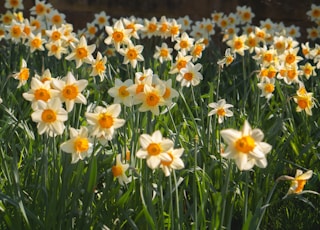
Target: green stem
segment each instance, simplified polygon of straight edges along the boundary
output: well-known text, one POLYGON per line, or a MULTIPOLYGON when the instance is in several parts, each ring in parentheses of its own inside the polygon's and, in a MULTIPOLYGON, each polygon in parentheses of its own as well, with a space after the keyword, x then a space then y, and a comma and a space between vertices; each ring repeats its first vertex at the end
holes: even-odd
POLYGON ((197 177, 197 149, 198 137, 196 137, 195 140, 195 148, 194 165, 194 174, 193 187, 194 205, 194 220, 195 226, 194 224, 194 229, 198 229, 198 225, 197 210, 197 181, 196 183, 197 177))
POLYGON ((196 100, 193 87, 191 85, 192 96, 194 103, 196 107, 195 109, 196 115, 196 117, 199 117, 197 110, 198 108, 197 100, 196 100))
POLYGON ((242 223, 245 223, 247 219, 248 211, 248 191, 249 177, 249 173, 247 170, 245 173, 245 192, 244 196, 245 194, 244 209, 244 222, 242 223))
POLYGON ((180 220, 180 216, 179 201, 179 197, 178 188, 176 176, 175 171, 173 171, 174 182, 175 186, 175 190, 176 202, 176 206, 177 218, 175 218, 179 221, 177 221, 178 225, 178 230, 180 230, 181 229, 180 222, 181 224, 180 220))
POLYGON ((175 220, 176 220, 174 216, 173 207, 172 190, 173 192, 172 185, 172 180, 170 175, 169 177, 169 183, 170 197, 169 206, 169 210, 171 221, 170 220, 171 228, 173 230, 175 229, 175 220))
POLYGON ((220 229, 223 229, 224 223, 225 214, 226 208, 227 194, 229 185, 231 169, 232 169, 232 165, 230 164, 233 163, 229 161, 228 164, 228 169, 226 177, 226 181, 223 188, 222 193, 222 211, 220 225, 220 229))
POLYGON ((256 229, 259 229, 261 223, 267 208, 269 205, 269 203, 273 194, 278 183, 278 181, 276 181, 271 191, 270 192, 266 201, 266 204, 265 205, 261 207, 262 212, 259 219, 258 223, 256 227, 256 229))

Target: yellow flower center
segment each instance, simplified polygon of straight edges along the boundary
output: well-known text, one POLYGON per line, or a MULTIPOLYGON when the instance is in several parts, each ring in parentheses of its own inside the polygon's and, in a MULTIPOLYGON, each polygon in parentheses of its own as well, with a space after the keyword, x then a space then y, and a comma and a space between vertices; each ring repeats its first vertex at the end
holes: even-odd
POLYGON ((188 42, 184 40, 182 40, 181 42, 180 40, 180 45, 181 49, 184 49, 188 47, 188 42))
POLYGON ((184 74, 183 78, 188 81, 191 81, 193 78, 193 74, 189 72, 188 72, 184 74))
POLYGON ((160 97, 155 93, 151 92, 147 94, 146 97, 146 101, 147 105, 151 106, 155 106, 158 105, 158 104, 160 100, 160 97))
POLYGON ((193 55, 198 56, 201 54, 203 49, 201 45, 196 45, 193 51, 193 55))
POLYGON ((171 91, 169 87, 166 87, 166 89, 164 95, 162 97, 165 99, 169 98, 171 94, 171 91))
POLYGON ((97 31, 96 27, 92 26, 88 29, 88 31, 91 35, 95 35, 97 31))
POLYGON ((228 24, 229 23, 225 20, 221 20, 220 22, 220 26, 221 28, 225 28, 228 24))
POLYGON ((131 29, 131 32, 129 33, 134 34, 132 33, 136 32, 135 25, 132 23, 131 23, 127 25, 126 28, 127 29, 131 29))
POLYGON ((236 50, 240 50, 243 46, 243 42, 240 40, 236 40, 234 43, 234 49, 236 50))
POLYGON ((287 64, 291 64, 294 63, 294 62, 296 58, 295 59, 295 55, 292 54, 288 54, 285 59, 285 61, 287 64))
POLYGON ((270 78, 270 79, 275 77, 277 72, 273 67, 271 67, 268 69, 268 73, 267 77, 270 78))
POLYGON ((166 48, 164 48, 160 50, 160 56, 163 57, 168 57, 169 52, 168 51, 166 48))
POLYGON ((25 26, 23 30, 24 33, 28 36, 29 36, 31 32, 31 28, 29 26, 25 26))
POLYGON ((28 80, 29 76, 29 69, 28 68, 24 68, 20 71, 19 78, 21 80, 28 80))
POLYGON ((115 165, 113 166, 112 167, 112 172, 114 177, 117 177, 122 175, 123 173, 123 167, 120 165, 115 165))
POLYGON ((75 85, 68 85, 64 87, 62 91, 62 94, 64 98, 71 100, 75 99, 78 95, 79 94, 78 87, 75 85))
POLYGON ((307 181, 305 180, 297 180, 295 181, 299 184, 298 185, 294 192, 297 193, 303 192, 302 191, 307 181))
POLYGON ((179 27, 177 26, 172 26, 170 29, 170 33, 173 35, 177 35, 179 32, 179 27))
POLYGON ((260 72, 260 76, 263 77, 267 77, 268 75, 268 69, 261 69, 260 72))
POLYGON ((45 109, 42 113, 41 118, 43 122, 48 123, 52 123, 56 121, 56 115, 55 111, 54 111, 50 109, 45 109))
POLYGON ((287 73, 288 78, 290 79, 294 79, 297 75, 297 71, 293 69, 292 70, 288 70, 287 73))
POLYGON ((281 41, 279 41, 275 43, 275 48, 278 50, 283 50, 285 46, 285 43, 281 41))
POLYGON ((154 156, 159 155, 161 152, 161 146, 159 144, 155 143, 150 143, 147 148, 147 151, 149 155, 154 156))
POLYGON ((311 68, 307 66, 306 66, 303 71, 304 71, 304 74, 308 76, 311 75, 312 71, 312 68, 311 68))
POLYGON ((273 59, 273 55, 270 53, 266 53, 265 55, 264 53, 263 60, 270 63, 273 59))
POLYGON ((147 28, 148 28, 148 31, 152 33, 156 31, 157 27, 157 25, 153 23, 150 23, 147 28))
POLYGON ((36 28, 37 29, 39 29, 41 27, 41 23, 37 20, 35 20, 30 23, 30 24, 36 28))
POLYGON ((287 70, 283 69, 282 68, 279 72, 281 76, 285 76, 287 74, 287 70))
POLYGON ((249 47, 256 47, 257 43, 255 38, 249 37, 247 41, 247 43, 249 47))
POLYGON ((59 40, 61 36, 61 33, 57 31, 53 31, 55 32, 52 32, 51 39, 54 41, 59 40))
POLYGON ((320 16, 320 10, 316 9, 315 8, 312 12, 312 16, 315 18, 319 18, 320 16))
POLYGON ((96 63, 95 68, 97 71, 97 72, 101 73, 99 72, 104 72, 106 68, 103 62, 101 61, 100 61, 96 63))
POLYGON ((84 152, 88 150, 89 148, 89 142, 87 138, 83 138, 79 137, 74 141, 74 148, 78 154, 79 153, 84 152))
POLYGON ((118 91, 120 96, 122 97, 126 97, 129 96, 129 91, 127 90, 127 86, 123 86, 119 87, 118 91))
POLYGON ((220 108, 217 110, 217 114, 220 116, 225 116, 226 112, 224 108, 220 108))
POLYGON ((88 55, 87 49, 83 47, 80 47, 76 49, 76 55, 78 59, 83 59, 87 57, 88 55))
POLYGON ((166 23, 162 23, 159 30, 162 32, 160 33, 164 33, 168 31, 168 25, 166 23))
POLYGON ((126 55, 129 60, 133 60, 137 59, 138 54, 136 50, 134 49, 130 49, 128 50, 126 55))
POLYGON ((265 92, 270 93, 272 93, 274 90, 274 85, 270 83, 266 83, 268 84, 265 84, 264 88, 265 92))
POLYGON ((51 98, 51 96, 48 90, 46 89, 40 88, 42 89, 39 89, 35 90, 34 95, 35 99, 37 100, 41 100, 46 102, 47 101, 51 98))
POLYGON ((256 36, 262 39, 264 39, 266 34, 265 33, 264 31, 261 31, 257 32, 256 36))
POLYGON ((317 38, 318 36, 318 31, 314 30, 313 29, 310 33, 310 37, 313 38, 317 38))
POLYGON ((104 23, 105 25, 106 19, 103 17, 99 17, 98 20, 99 24, 103 25, 104 23))
POLYGON ((246 154, 253 150, 255 146, 255 142, 253 138, 250 136, 244 136, 235 141, 235 146, 236 150, 243 153, 247 153, 246 154))
POLYGON ((247 21, 251 19, 251 13, 249 12, 244 12, 242 15, 244 20, 247 21))
POLYGON ((122 41, 124 37, 124 36, 123 32, 119 31, 114 31, 116 32, 113 32, 112 36, 113 40, 117 43, 122 42, 122 41))
POLYGON ((205 26, 205 28, 207 32, 211 32, 213 30, 213 26, 210 24, 209 24, 205 26))
POLYGON ((308 107, 308 99, 306 98, 300 97, 297 102, 299 107, 302 109, 304 109, 308 107))
POLYGON ((19 6, 19 1, 17 0, 10 0, 10 6, 11 4, 12 8, 15 8, 19 6))
POLYGON ((187 62, 184 60, 180 60, 176 63, 178 64, 176 65, 178 69, 179 70, 185 67, 186 67, 187 62))
POLYGON ((173 161, 173 156, 171 152, 167 152, 168 156, 169 155, 171 159, 170 161, 162 161, 161 159, 161 164, 165 166, 170 166, 173 161))
POLYGON ((62 19, 60 15, 59 15, 54 15, 51 20, 53 24, 59 25, 60 23, 61 25, 62 19))
POLYGON ((44 14, 46 9, 43 4, 40 3, 36 5, 35 10, 37 15, 39 15, 44 14))
POLYGON ((98 123, 99 121, 99 125, 103 128, 106 128, 107 129, 113 126, 114 122, 114 121, 113 117, 105 113, 101 113, 99 116, 98 123))
POLYGON ((12 37, 16 38, 20 37, 22 32, 20 27, 16 25, 11 28, 11 33, 12 37))
POLYGON ((136 94, 138 94, 144 91, 144 84, 138 84, 136 88, 136 94))
POLYGON ((234 59, 233 56, 227 56, 226 59, 226 64, 229 65, 233 62, 234 59))
POLYGON ((50 50, 52 53, 56 53, 59 49, 58 46, 53 44, 50 49, 50 50))
POLYGON ((36 38, 32 40, 31 43, 32 47, 36 48, 40 48, 42 44, 41 39, 37 38, 36 38))

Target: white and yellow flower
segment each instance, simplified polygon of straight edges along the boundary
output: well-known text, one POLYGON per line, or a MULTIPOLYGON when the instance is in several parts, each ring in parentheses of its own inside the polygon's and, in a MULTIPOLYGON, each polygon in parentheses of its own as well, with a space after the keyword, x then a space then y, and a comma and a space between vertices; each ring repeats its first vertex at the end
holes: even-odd
POLYGON ((230 110, 228 109, 233 107, 233 105, 229 104, 227 104, 225 99, 221 99, 217 102, 214 102, 207 105, 211 108, 214 108, 208 114, 208 116, 214 115, 214 114, 218 115, 218 123, 223 123, 225 117, 231 117, 233 116, 233 112, 230 110))
POLYGON ((38 78, 34 77, 31 81, 31 89, 27 92, 23 93, 23 97, 27 100, 33 103, 32 104, 31 106, 33 110, 37 110, 38 108, 38 101, 41 100, 45 102, 47 102, 51 99, 59 95, 59 91, 51 88, 50 84, 51 82, 49 81, 41 82, 38 78))
POLYGON ((139 111, 143 112, 150 111, 155 115, 159 115, 159 107, 165 105, 166 101, 163 97, 166 91, 166 89, 165 85, 161 84, 156 84, 158 85, 152 86, 148 84, 144 85, 144 92, 136 96, 138 96, 138 101, 142 101, 142 105, 139 107, 139 111))
POLYGON ((13 78, 17 79, 18 81, 19 79, 19 83, 17 87, 18 88, 19 88, 24 85, 25 85, 30 76, 30 72, 26 62, 23 58, 22 60, 21 67, 20 66, 20 71, 16 73, 13 74, 13 78))
POLYGON ((168 162, 170 162, 172 159, 167 152, 171 149, 173 148, 174 142, 169 139, 163 138, 161 132, 157 129, 151 136, 147 134, 142 134, 139 138, 139 140, 141 147, 136 154, 137 157, 142 159, 146 159, 146 162, 149 168, 154 169, 156 169, 161 163, 161 161, 168 162))
POLYGON ((97 74, 100 78, 100 81, 103 81, 104 77, 105 79, 106 73, 105 75, 106 70, 106 66, 107 58, 106 56, 102 56, 102 54, 98 51, 96 58, 91 64, 92 68, 92 73, 91 71, 90 76, 97 76, 97 74))
POLYGON ((202 65, 199 63, 195 64, 195 66, 192 62, 188 62, 185 68, 182 68, 176 78, 177 81, 181 82, 181 86, 184 87, 182 86, 190 87, 192 84, 192 86, 196 86, 200 83, 203 78, 202 74, 200 72, 201 67, 202 69, 202 65))
POLYGON ((295 177, 290 176, 286 175, 280 176, 277 180, 277 181, 282 180, 287 180, 291 181, 291 183, 288 191, 286 195, 286 196, 292 194, 299 194, 303 192, 304 187, 308 180, 312 177, 313 173, 313 171, 311 170, 309 170, 303 173, 303 171, 299 169, 297 169, 296 172, 295 177))
POLYGON ((108 140, 112 140, 115 130, 123 126, 126 120, 118 118, 119 115, 121 111, 121 107, 120 104, 112 104, 107 107, 98 106, 95 108, 93 113, 90 112, 86 112, 85 115, 86 118, 88 123, 91 127, 91 135, 96 137, 101 138, 108 140))
POLYGON ((96 48, 96 46, 95 44, 89 45, 87 45, 87 41, 85 37, 83 35, 80 39, 79 43, 74 47, 73 48, 72 52, 65 58, 68 60, 75 60, 76 62, 76 68, 78 68, 84 63, 92 64, 93 58, 92 54, 96 48))
POLYGON ((112 28, 112 26, 106 26, 105 29, 108 35, 108 36, 104 41, 104 43, 108 45, 113 44, 116 50, 119 50, 121 47, 121 45, 127 44, 131 42, 130 39, 130 34, 132 30, 130 29, 125 29, 123 24, 121 20, 117 20, 112 28))
POLYGON ((72 73, 68 72, 66 76, 62 79, 54 79, 52 85, 53 83, 53 87, 59 91, 60 91, 60 98, 62 102, 65 102, 66 106, 66 110, 69 112, 73 110, 74 104, 77 103, 85 104, 87 103, 87 99, 85 97, 81 92, 85 89, 88 83, 88 81, 84 79, 78 80, 76 80, 72 73))
POLYGON ((241 131, 233 129, 227 129, 221 130, 220 134, 228 146, 222 154, 221 152, 221 156, 230 159, 234 159, 237 166, 240 170, 250 170, 255 165, 261 168, 266 168, 267 164, 266 154, 270 152, 272 148, 272 146, 266 142, 262 142, 264 136, 263 132, 259 129, 252 129, 248 121, 246 120, 243 127, 241 131))
POLYGON ((78 162, 79 160, 83 160, 91 155, 93 150, 93 145, 92 141, 88 136, 88 129, 85 127, 83 125, 80 129, 76 129, 71 127, 69 128, 70 134, 70 139, 60 145, 60 147, 64 152, 72 154, 72 158, 71 162, 72 164, 78 162))
POLYGON ((118 154, 116 157, 116 164, 111 168, 113 176, 118 179, 118 180, 121 186, 122 185, 130 183, 132 178, 127 176, 126 173, 129 167, 129 164, 127 163, 122 163, 121 158, 121 154, 118 154))
POLYGON ((68 118, 68 114, 66 110, 62 107, 62 104, 59 98, 55 97, 48 101, 47 103, 41 100, 38 101, 38 109, 31 114, 31 117, 33 121, 37 123, 38 133, 41 135, 45 133, 46 133, 50 136, 52 136, 61 135, 64 131, 65 127, 64 123, 68 118))
POLYGON ((144 56, 143 58, 142 52, 144 48, 142 45, 134 45, 133 43, 129 43, 126 48, 122 48, 118 50, 119 53, 123 56, 124 56, 123 64, 127 64, 130 63, 133 68, 136 68, 137 66, 138 60, 139 62, 144 61, 144 56))
POLYGON ((113 97, 114 99, 114 103, 121 103, 125 105, 126 106, 131 107, 133 104, 133 98, 129 91, 128 92, 128 87, 132 86, 133 84, 133 83, 132 79, 127 79, 126 81, 122 82, 120 79, 116 78, 115 81, 115 86, 109 89, 108 91, 109 95, 113 97))
POLYGON ((179 170, 184 168, 184 163, 180 157, 181 157, 184 151, 183 147, 178 149, 171 149, 167 151, 167 153, 171 159, 170 161, 165 161, 161 160, 160 167, 166 176, 170 176, 171 172, 174 170, 179 170))

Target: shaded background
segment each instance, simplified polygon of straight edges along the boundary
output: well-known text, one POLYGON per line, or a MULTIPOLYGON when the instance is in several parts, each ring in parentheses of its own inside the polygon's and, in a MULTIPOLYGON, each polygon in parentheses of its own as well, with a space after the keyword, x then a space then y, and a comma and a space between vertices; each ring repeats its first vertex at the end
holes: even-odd
MULTIPOLYGON (((74 25, 74 29, 81 29, 86 27, 86 23, 93 21, 95 12, 105 11, 107 15, 117 18, 129 16, 133 15, 139 17, 150 18, 154 16, 159 18, 163 15, 175 18, 182 16, 189 15, 192 20, 199 20, 203 18, 209 18, 214 11, 226 13, 235 12, 238 5, 246 5, 251 7, 255 16, 253 23, 258 25, 260 20, 269 18, 274 22, 278 22, 282 21, 287 26, 294 24, 300 27, 300 31, 302 35, 302 40, 306 35, 306 29, 315 26, 308 18, 306 13, 311 7, 312 3, 320 6, 320 0, 48 0, 45 2, 50 2, 54 7, 66 15, 66 20, 74 25)), ((34 4, 35 0, 23 0, 25 8, 25 15, 28 16, 28 11, 34 4)), ((3 3, 0 7, 0 12, 4 12, 3 3)))

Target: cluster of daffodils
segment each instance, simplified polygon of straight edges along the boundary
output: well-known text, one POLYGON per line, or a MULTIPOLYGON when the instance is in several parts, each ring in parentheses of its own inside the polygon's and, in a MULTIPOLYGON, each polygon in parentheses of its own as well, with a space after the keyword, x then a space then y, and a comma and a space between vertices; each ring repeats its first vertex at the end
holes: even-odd
POLYGON ((176 170, 184 168, 184 164, 180 157, 183 155, 184 149, 182 148, 174 149, 174 144, 172 140, 163 137, 160 131, 158 130, 151 134, 153 135, 146 134, 142 134, 139 139, 141 147, 136 154, 137 158, 146 159, 146 162, 149 168, 153 170, 159 167, 163 170, 165 176, 169 176, 171 174, 172 170, 176 170))
POLYGON ((257 76, 259 81, 257 86, 261 91, 261 96, 267 98, 265 99, 270 100, 274 94, 277 80, 281 86, 282 82, 286 85, 293 85, 298 93, 292 97, 297 104, 296 112, 305 111, 307 115, 312 115, 311 109, 315 106, 315 101, 311 93, 307 91, 304 82, 305 81, 316 75, 316 69, 320 69, 319 58, 319 45, 316 44, 314 48, 310 48, 309 42, 300 45, 294 38, 286 34, 278 35, 269 35, 267 28, 261 28, 255 27, 255 31, 249 34, 235 35, 226 42, 229 47, 226 51, 224 58, 218 61, 218 64, 222 67, 230 65, 233 62, 237 55, 243 56, 248 53, 258 64, 259 68, 257 76), (273 39, 266 39, 271 36, 273 39))
POLYGON ((68 113, 73 110, 75 103, 86 104, 87 102, 86 97, 82 93, 88 84, 87 80, 76 80, 72 73, 70 71, 64 78, 51 78, 50 70, 46 70, 42 76, 37 75, 31 79, 31 89, 27 92, 23 93, 23 97, 27 100, 31 102, 31 106, 34 111, 31 116, 33 121, 38 123, 38 130, 39 134, 47 133, 50 136, 61 135, 63 132, 65 127, 63 123, 68 119, 68 113), (65 103, 65 108, 61 105, 65 103))
POLYGON ((159 23, 154 17, 150 20, 145 19, 143 24, 139 24, 139 22, 132 18, 130 22, 125 17, 118 20, 111 26, 106 26, 106 31, 109 36, 103 40, 106 45, 112 45, 116 52, 123 56, 123 64, 129 64, 136 70, 138 62, 143 62, 145 58, 144 58, 142 53, 144 48, 142 45, 135 45, 135 41, 145 37, 150 38, 153 36, 159 36, 164 40, 160 45, 156 45, 153 57, 161 63, 167 63, 171 64, 169 73, 175 75, 178 82, 181 82, 181 86, 184 87, 194 86, 198 85, 203 78, 201 71, 202 65, 196 62, 202 55, 202 53, 205 48, 204 38, 201 38, 196 41, 185 32, 182 32, 181 27, 173 18, 171 22, 164 17, 162 17, 159 23), (166 41, 170 37, 174 47, 170 47, 166 41))
POLYGON ((159 115, 161 106, 170 106, 172 103, 172 99, 179 95, 177 91, 172 87, 172 80, 170 79, 166 81, 161 80, 157 75, 155 75, 151 69, 144 69, 143 72, 135 72, 135 79, 134 83, 130 78, 123 82, 117 78, 115 81, 115 86, 108 90, 109 95, 114 98, 114 103, 121 103, 129 107, 135 105, 140 105, 138 110, 141 112, 151 111, 155 115, 159 115))
MULTIPOLYGON (((7 12, 1 16, 0 39, 16 44, 24 44, 28 49, 30 57, 34 54, 42 52, 55 59, 66 61, 77 70, 85 69, 91 77, 99 76, 101 82, 106 81, 108 60, 118 56, 121 65, 128 67, 134 78, 119 79, 115 77, 113 86, 108 89, 108 93, 113 99, 113 104, 106 106, 91 104, 84 113, 86 126, 68 127, 69 139, 60 145, 61 150, 72 155, 71 164, 90 156, 93 152, 97 141, 103 145, 114 138, 117 129, 125 125, 125 120, 121 118, 121 105, 137 108, 139 112, 150 112, 157 116, 166 110, 161 111, 162 107, 170 107, 179 95, 173 84, 173 77, 182 87, 196 87, 203 79, 202 66, 199 62, 215 31, 216 27, 222 31, 223 39, 229 47, 225 52, 224 58, 217 62, 221 69, 231 65, 238 55, 243 56, 248 52, 259 65, 258 84, 262 96, 270 100, 275 90, 276 79, 288 85, 297 85, 296 95, 292 97, 297 106, 297 112, 304 111, 311 116, 314 105, 313 94, 307 91, 301 78, 308 79, 316 74, 315 70, 320 68, 320 45, 310 49, 308 42, 300 46, 296 40, 300 35, 299 28, 295 26, 285 27, 282 23, 277 24, 268 19, 260 22, 260 26, 251 25, 254 14, 248 6, 238 6, 236 11, 227 15, 220 12, 213 12, 210 18, 194 22, 187 16, 175 19, 165 17, 145 19, 135 17, 115 19, 110 23, 110 17, 103 11, 96 14, 94 21, 88 23, 86 28, 75 33, 72 25, 65 22, 65 15, 54 9, 51 4, 43 0, 35 0, 35 6, 30 9, 30 18, 24 18, 20 11, 24 8, 21 0, 13 1, 6 0, 5 5, 7 12), (149 39, 157 37, 154 41, 161 41, 147 50, 139 43, 140 39, 149 39), (144 52, 151 52, 148 57, 159 63, 153 69, 145 66, 150 66, 149 60, 144 56, 144 52), (157 76, 157 68, 168 68, 165 76, 157 76)), ((37 125, 38 133, 52 137, 64 134, 66 128, 65 124, 77 104, 86 105, 90 90, 86 90, 90 80, 75 76, 71 70, 63 77, 52 77, 49 68, 31 78, 27 61, 23 58, 19 70, 11 75, 19 81, 17 88, 30 84, 30 89, 22 95, 31 105, 32 110, 31 118, 37 125)), ((220 133, 227 146, 221 153, 222 158, 233 159, 240 170, 249 170, 256 166, 262 168, 267 167, 267 155, 272 149, 271 145, 263 141, 264 135, 260 129, 252 129, 248 121, 245 121, 242 130, 224 129, 220 133)), ((141 134, 139 140, 140 148, 136 153, 136 158, 145 159, 148 167, 153 170, 159 168, 163 170, 165 176, 170 176, 173 170, 184 169, 184 164, 182 160, 183 148, 174 148, 174 142, 162 136, 158 130, 151 134, 141 134)), ((130 167, 128 158, 124 160, 122 154, 117 154, 111 169, 113 175, 123 185, 131 182, 132 178, 127 176, 127 171, 130 167)), ((225 119, 233 116, 232 105, 227 103, 225 99, 221 99, 216 102, 209 103, 209 116, 216 115, 220 125, 225 119)), ((289 193, 300 193, 306 182, 312 175, 312 170, 304 174, 298 170, 296 177, 282 177, 292 181, 289 193)), ((315 22, 319 23, 320 9, 313 4, 308 14, 315 22)), ((308 35, 315 36, 315 30, 308 35)))
MULTIPOLYGON (((46 70, 41 76, 37 75, 31 79, 31 87, 28 92, 23 93, 23 97, 28 101, 30 101, 33 111, 31 115, 32 120, 37 123, 38 132, 40 135, 45 134, 51 136, 62 135, 65 130, 65 123, 68 119, 68 114, 73 111, 75 104, 87 104, 87 100, 84 94, 88 81, 84 79, 77 80, 71 72, 68 72, 66 76, 62 78, 52 78, 49 70, 46 70)), ((61 147, 65 152, 72 153, 72 163, 89 156, 92 150, 93 137, 100 138, 101 142, 111 140, 114 134, 116 129, 124 125, 125 120, 117 118, 122 110, 120 104, 113 104, 107 107, 96 106, 93 112, 88 111, 85 115, 89 127, 82 127, 78 130, 74 128, 70 127, 70 140, 66 143, 62 144, 61 147)))

